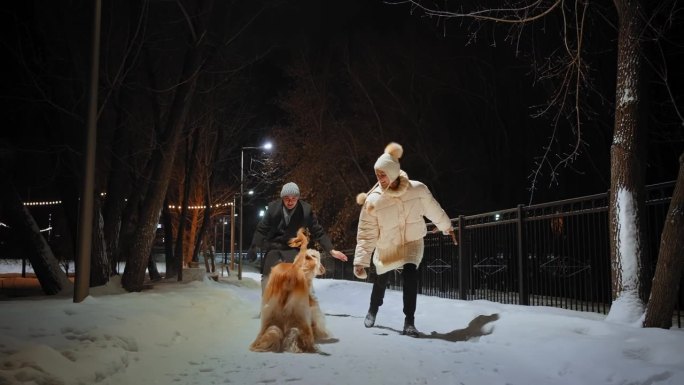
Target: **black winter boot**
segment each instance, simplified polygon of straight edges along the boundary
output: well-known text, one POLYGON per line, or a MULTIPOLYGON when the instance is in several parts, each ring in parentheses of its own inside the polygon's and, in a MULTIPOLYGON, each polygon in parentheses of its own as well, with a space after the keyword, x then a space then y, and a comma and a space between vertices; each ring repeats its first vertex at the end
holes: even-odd
POLYGON ((377 310, 369 310, 364 320, 364 325, 366 328, 370 328, 374 326, 377 313, 377 310))
POLYGON ((420 334, 412 322, 405 321, 402 334, 405 335, 416 338, 420 336, 420 334))

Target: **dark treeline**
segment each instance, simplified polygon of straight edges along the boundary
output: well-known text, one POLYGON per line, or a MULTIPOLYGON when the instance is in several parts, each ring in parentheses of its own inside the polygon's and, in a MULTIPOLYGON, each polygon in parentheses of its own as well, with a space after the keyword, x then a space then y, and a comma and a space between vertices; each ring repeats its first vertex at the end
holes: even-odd
MULTIPOLYGON (((176 274, 180 263, 194 260, 205 244, 219 244, 210 229, 230 211, 224 206, 207 210, 169 209, 170 205, 189 207, 231 201, 239 190, 241 148, 274 140, 274 154, 245 151, 245 187, 258 191, 256 198, 246 198, 245 236, 248 240, 256 220, 255 211, 276 195, 283 181, 296 181, 340 247, 353 247, 358 208, 353 197, 373 186, 372 164, 390 140, 404 145, 402 165, 411 178, 426 182, 451 216, 481 212, 606 191, 610 185, 610 147, 613 135, 616 65, 616 15, 611 6, 596 4, 588 16, 584 46, 587 85, 582 89, 583 132, 579 155, 553 175, 547 164, 540 168, 535 191, 529 191, 538 162, 552 162, 572 148, 576 130, 573 109, 553 107, 536 118, 558 91, 559 76, 545 76, 564 53, 558 37, 564 15, 558 13, 516 33, 504 25, 450 21, 422 16, 408 7, 376 1, 107 1, 103 1, 99 92, 96 231, 103 246, 94 250, 99 267, 90 282, 105 283, 109 274, 123 273, 126 288, 140 290, 159 222, 166 224, 167 274, 176 274), (127 260, 127 272, 117 271, 116 262, 127 260), (542 160, 548 146, 551 161, 542 160)), ((52 245, 61 259, 74 257, 82 167, 92 21, 92 1, 49 2, 29 1, 2 5, 3 24, 10 29, 2 38, 8 64, 2 95, 7 114, 0 140, 0 159, 4 182, 11 183, 23 201, 62 200, 56 220, 60 237, 52 245)), ((683 145, 681 123, 669 93, 681 107, 682 71, 675 63, 681 52, 681 20, 660 20, 666 27, 660 45, 648 47, 652 65, 647 96, 650 105, 646 184, 675 179, 683 145), (669 90, 658 75, 667 68, 669 90)))

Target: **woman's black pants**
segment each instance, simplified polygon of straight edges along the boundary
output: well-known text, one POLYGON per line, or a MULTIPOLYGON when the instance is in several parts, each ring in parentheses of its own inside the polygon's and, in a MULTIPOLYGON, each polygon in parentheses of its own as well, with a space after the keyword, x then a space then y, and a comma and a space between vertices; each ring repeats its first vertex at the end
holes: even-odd
MULTIPOLYGON (((403 311, 405 315, 405 322, 413 324, 416 307, 417 297, 417 268, 415 264, 404 264, 401 274, 403 281, 403 311)), ((392 271, 377 275, 373 285, 369 311, 375 314, 383 303, 384 296, 389 276, 392 271)))

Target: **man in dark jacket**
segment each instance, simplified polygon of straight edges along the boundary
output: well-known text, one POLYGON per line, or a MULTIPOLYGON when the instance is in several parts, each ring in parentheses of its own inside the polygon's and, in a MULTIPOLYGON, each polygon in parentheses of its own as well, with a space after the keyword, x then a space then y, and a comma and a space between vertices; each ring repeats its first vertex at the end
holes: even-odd
POLYGON ((280 200, 269 203, 267 212, 256 228, 250 247, 250 253, 253 253, 256 247, 260 247, 265 253, 261 267, 262 281, 261 279, 262 291, 266 286, 271 268, 281 262, 292 262, 300 249, 292 248, 288 245, 288 240, 295 237, 298 229, 302 227, 309 229, 312 241, 316 241, 329 253, 334 257, 342 261, 347 261, 347 256, 343 253, 334 249, 330 239, 312 211, 312 207, 309 203, 299 200, 300 194, 298 186, 294 182, 289 182, 282 187, 280 200))

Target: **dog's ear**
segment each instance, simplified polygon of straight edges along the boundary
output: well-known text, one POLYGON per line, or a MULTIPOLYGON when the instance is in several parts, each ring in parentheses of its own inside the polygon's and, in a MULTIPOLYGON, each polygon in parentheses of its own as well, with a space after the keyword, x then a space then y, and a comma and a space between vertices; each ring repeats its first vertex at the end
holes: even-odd
POLYGON ((306 234, 307 230, 303 227, 298 229, 296 237, 289 240, 288 245, 291 247, 299 247, 301 252, 307 249, 308 245, 308 238, 306 234))
POLYGON ((309 232, 307 228, 301 227, 303 228, 299 228, 297 235, 299 239, 300 243, 300 250, 302 251, 306 250, 308 246, 309 236, 309 232))
POLYGON ((308 249, 308 246, 310 238, 310 232, 308 228, 300 228, 302 240, 302 245, 301 243, 300 251, 303 252, 308 249))
POLYGON ((313 249, 306 250, 306 255, 311 258, 312 263, 311 265, 314 275, 324 275, 326 271, 321 259, 320 251, 313 249))

